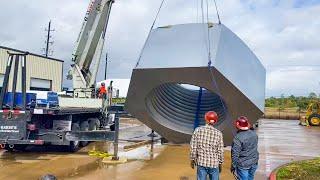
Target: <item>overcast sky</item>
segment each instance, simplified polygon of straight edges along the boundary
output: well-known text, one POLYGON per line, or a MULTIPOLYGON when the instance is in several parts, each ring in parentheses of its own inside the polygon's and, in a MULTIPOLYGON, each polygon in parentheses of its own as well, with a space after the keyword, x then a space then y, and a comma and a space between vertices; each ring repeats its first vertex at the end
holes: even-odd
MULTIPOLYGON (((305 95, 312 91, 320 94, 320 0, 217 0, 220 11, 222 22, 234 32, 251 48, 267 69, 267 96, 278 96, 285 94, 305 95)), ((65 60, 65 72, 68 70, 72 53, 88 4, 90 0, 0 0, 0 45, 42 54, 45 40, 45 28, 50 18, 55 31, 53 35, 53 57, 65 60)), ((107 35, 106 51, 109 53, 110 61, 108 70, 109 78, 130 78, 131 71, 135 64, 140 51, 146 38, 161 0, 116 0, 112 10, 107 35)), ((167 0, 155 26, 181 23, 198 22, 200 18, 200 0, 167 0)), ((210 21, 217 22, 212 0, 210 2, 210 21)), ((104 62, 100 65, 99 80, 103 79, 104 62)), ((64 85, 70 85, 70 82, 65 81, 64 85)))

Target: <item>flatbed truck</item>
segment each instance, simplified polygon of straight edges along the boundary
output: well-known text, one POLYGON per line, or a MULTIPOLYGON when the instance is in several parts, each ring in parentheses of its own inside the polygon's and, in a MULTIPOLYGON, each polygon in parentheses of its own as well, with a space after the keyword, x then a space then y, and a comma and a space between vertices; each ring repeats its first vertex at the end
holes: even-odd
POLYGON ((27 57, 28 53, 12 54, 9 51, 9 56, 0 97, 0 147, 9 150, 23 150, 29 145, 58 145, 67 147, 71 151, 75 151, 81 146, 85 146, 91 141, 106 141, 108 140, 117 142, 117 120, 108 120, 112 117, 117 117, 118 112, 107 111, 110 104, 107 100, 95 98, 95 93, 94 89, 102 53, 104 47, 107 28, 112 5, 115 0, 90 0, 89 6, 86 12, 84 20, 78 37, 73 55, 71 69, 68 75, 68 79, 73 80, 73 96, 69 97, 59 97, 59 103, 54 106, 50 106, 50 102, 47 106, 41 106, 33 105, 27 100, 26 81, 26 73, 27 57), (15 103, 18 93, 22 93, 22 102, 19 106, 15 103), (6 97, 9 92, 13 100, 9 105, 4 103, 6 97), (17 90, 17 86, 16 82, 18 77, 22 78, 21 89, 17 90), (14 79, 12 81, 12 89, 8 90, 9 76, 14 79), (95 61, 95 66, 91 67, 92 61, 95 61), (116 115, 109 116, 113 113, 116 115))
POLYGON ((103 99, 66 98, 66 97, 58 99, 61 102, 59 106, 52 107, 48 106, 41 107, 28 103, 26 99, 26 89, 22 87, 22 98, 23 104, 18 105, 15 103, 17 98, 16 85, 12 85, 13 89, 11 93, 13 100, 8 104, 4 105, 4 100, 7 93, 10 72, 13 68, 13 77, 17 79, 18 69, 19 66, 13 66, 13 64, 22 65, 22 86, 25 87, 26 79, 24 75, 27 54, 13 54, 9 53, 9 57, 5 74, 3 86, 0 96, 0 102, 1 106, 0 115, 0 146, 5 149, 12 151, 13 150, 23 150, 29 145, 58 145, 67 147, 69 151, 75 151, 81 146, 86 146, 91 141, 113 141, 115 134, 113 126, 114 126, 114 120, 109 120, 110 111, 108 114, 107 108, 103 108, 103 99), (78 100, 83 107, 68 107, 68 102, 73 102, 78 100), (88 102, 98 105, 95 107, 86 105, 88 102))

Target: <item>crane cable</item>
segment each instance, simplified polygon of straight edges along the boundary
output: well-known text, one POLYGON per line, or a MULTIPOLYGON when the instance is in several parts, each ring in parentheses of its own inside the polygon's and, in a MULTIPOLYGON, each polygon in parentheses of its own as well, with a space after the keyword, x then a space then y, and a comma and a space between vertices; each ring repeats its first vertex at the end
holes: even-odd
POLYGON ((221 25, 221 21, 219 13, 218 8, 216 1, 217 0, 213 0, 215 5, 217 16, 219 25, 220 23, 221 25))
POLYGON ((162 8, 165 1, 166 0, 162 0, 162 1, 156 15, 151 27, 148 34, 147 38, 143 47, 140 53, 139 58, 136 64, 135 68, 137 68, 138 64, 139 65, 142 55, 143 52, 150 37, 150 35, 154 27, 160 13, 162 8))
MULTIPOLYGON (((206 36, 207 36, 208 43, 205 43, 207 48, 208 48, 208 70, 209 70, 212 81, 212 86, 217 90, 216 92, 219 97, 219 99, 224 111, 226 114, 225 120, 227 121, 225 124, 225 126, 221 128, 221 132, 222 131, 229 125, 232 130, 232 134, 235 135, 236 133, 234 128, 232 125, 232 120, 230 116, 230 113, 223 100, 221 96, 221 91, 219 87, 213 72, 212 60, 211 49, 211 38, 210 34, 209 9, 209 5, 208 0, 206 0, 206 4, 207 6, 206 10, 207 16, 207 32, 206 36)), ((219 15, 218 9, 217 8, 216 1, 214 0, 216 8, 218 18, 219 22, 219 25, 221 25, 221 21, 219 15)), ((202 2, 202 7, 201 5, 203 17, 201 18, 204 19, 204 13, 203 0, 201 0, 202 2)), ((203 19, 203 24, 204 24, 204 20, 203 19)))

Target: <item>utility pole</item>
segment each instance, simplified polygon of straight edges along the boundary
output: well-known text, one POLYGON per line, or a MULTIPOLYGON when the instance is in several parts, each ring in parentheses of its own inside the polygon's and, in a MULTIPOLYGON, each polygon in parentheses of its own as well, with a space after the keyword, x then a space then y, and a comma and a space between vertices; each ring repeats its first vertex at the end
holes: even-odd
POLYGON ((48 29, 44 30, 47 32, 46 41, 45 54, 44 54, 47 58, 49 55, 50 45, 54 44, 53 43, 53 41, 50 41, 52 37, 51 34, 51 32, 55 31, 51 29, 51 20, 50 20, 48 25, 48 29))
POLYGON ((106 54, 105 65, 105 71, 104 80, 107 80, 107 75, 108 61, 108 53, 106 54))

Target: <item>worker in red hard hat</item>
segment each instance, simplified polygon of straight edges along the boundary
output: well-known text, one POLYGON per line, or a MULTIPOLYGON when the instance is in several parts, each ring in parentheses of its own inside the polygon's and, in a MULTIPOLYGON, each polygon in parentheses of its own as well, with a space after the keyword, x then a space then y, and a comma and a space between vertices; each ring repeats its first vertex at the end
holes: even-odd
POLYGON ((107 90, 104 82, 102 82, 100 87, 99 90, 99 98, 101 98, 106 99, 107 95, 107 90))
POLYGON ((232 159, 231 172, 237 176, 241 180, 254 180, 254 176, 258 166, 259 155, 258 150, 258 137, 254 130, 252 129, 249 121, 247 117, 241 116, 235 121, 235 125, 238 131, 233 141, 231 152, 232 159))
POLYGON ((221 171, 221 167, 224 160, 224 149, 223 151, 224 146, 222 133, 217 129, 213 126, 218 122, 218 117, 217 113, 213 111, 210 111, 205 114, 206 125, 196 128, 192 136, 191 143, 190 142, 191 150, 190 156, 191 164, 192 169, 197 165, 197 180, 206 180, 208 175, 211 180, 219 180, 219 174, 221 171))

